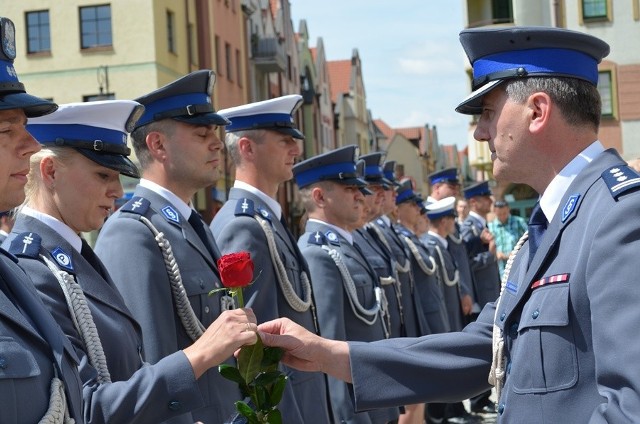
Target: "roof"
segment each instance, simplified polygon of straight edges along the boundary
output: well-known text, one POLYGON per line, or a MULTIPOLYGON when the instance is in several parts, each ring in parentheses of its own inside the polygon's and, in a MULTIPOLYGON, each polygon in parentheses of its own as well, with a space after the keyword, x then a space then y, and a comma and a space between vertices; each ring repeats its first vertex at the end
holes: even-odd
POLYGON ((337 103, 337 100, 340 94, 349 93, 351 84, 351 61, 349 58, 348 60, 328 61, 327 64, 329 75, 329 79, 331 83, 331 98, 333 103, 337 103))

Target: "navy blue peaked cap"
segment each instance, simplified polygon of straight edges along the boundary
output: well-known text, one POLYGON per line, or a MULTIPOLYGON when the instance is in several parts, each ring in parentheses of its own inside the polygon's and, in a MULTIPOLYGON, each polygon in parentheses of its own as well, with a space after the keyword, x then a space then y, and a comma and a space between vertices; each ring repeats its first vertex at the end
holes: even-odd
POLYGON ((394 187, 398 187, 400 184, 396 176, 396 171, 395 173, 396 165, 396 161, 392 160, 390 160, 383 163, 383 172, 386 179, 389 180, 394 187))
POLYGON ((186 75, 152 92, 134 99, 145 107, 145 112, 136 124, 137 128, 155 121, 166 119, 172 119, 194 125, 213 125, 224 126, 229 124, 228 120, 215 112, 212 103, 212 94, 215 81, 215 73, 210 70, 199 70, 186 75))
POLYGON ((413 184, 411 180, 407 179, 400 183, 400 186, 396 188, 397 195, 396 200, 396 205, 406 202, 412 201, 416 202, 422 209, 423 200, 418 193, 415 192, 413 188, 413 184))
POLYGON ((303 188, 315 183, 322 181, 332 181, 346 185, 354 185, 360 187, 365 187, 368 183, 361 176, 358 171, 356 164, 359 148, 355 145, 349 145, 312 157, 294 165, 293 170, 294 177, 299 187, 303 188))
POLYGON ((394 183, 385 177, 383 166, 384 160, 387 154, 383 152, 375 152, 360 156, 360 160, 364 160, 364 178, 368 183, 375 184, 379 184, 383 185, 387 189, 394 183))
POLYGON ((609 52, 609 45, 596 37, 580 32, 554 27, 516 27, 501 28, 473 28, 463 30, 460 34, 460 41, 469 60, 473 67, 473 76, 472 93, 457 106, 456 111, 465 114, 480 114, 482 97, 505 80, 527 77, 552 76, 582 79, 596 85, 598 80, 598 64, 609 52))
POLYGON ((27 117, 36 117, 45 115, 56 110, 58 106, 52 102, 26 93, 24 85, 18 80, 18 76, 13 65, 14 60, 16 56, 15 33, 15 28, 13 23, 9 18, 0 17, 0 110, 22 109, 27 117))
POLYGON ((436 171, 428 175, 429 180, 431 185, 442 182, 454 184, 460 184, 458 176, 458 172, 457 168, 453 167, 452 168, 448 168, 441 170, 436 171))
POLYGON ((463 189, 464 198, 469 199, 476 196, 491 196, 492 194, 491 190, 490 190, 488 181, 484 181, 469 186, 463 189))

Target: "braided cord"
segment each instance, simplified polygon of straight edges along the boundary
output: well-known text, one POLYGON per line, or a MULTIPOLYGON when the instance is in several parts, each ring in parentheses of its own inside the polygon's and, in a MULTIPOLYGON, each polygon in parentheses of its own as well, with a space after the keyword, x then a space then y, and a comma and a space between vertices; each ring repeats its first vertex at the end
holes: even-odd
POLYGON ((450 287, 454 286, 458 284, 460 278, 458 269, 455 270, 453 279, 449 279, 448 275, 444 266, 445 261, 440 246, 436 245, 436 252, 438 253, 440 261, 443 265, 442 276, 443 274, 443 280, 446 286, 450 287))
POLYGON ((307 275, 303 270, 301 273, 301 278, 302 288, 305 299, 301 299, 295 291, 292 284, 288 278, 285 267, 277 251, 274 235, 269 222, 260 216, 255 214, 255 218, 263 230, 265 234, 272 262, 275 266, 278 283, 287 302, 296 312, 304 312, 313 306, 311 299, 311 287, 309 279, 307 275))
POLYGON ((492 362, 488 380, 491 385, 495 386, 498 400, 500 397, 504 383, 506 358, 504 352, 504 338, 502 332, 495 323, 496 318, 499 310, 499 306, 511 269, 513 263, 517 254, 528 238, 528 232, 525 232, 519 240, 510 255, 506 264, 502 277, 500 295, 495 305, 495 310, 494 323, 492 337, 492 362))
POLYGON ((75 424, 75 420, 69 416, 64 389, 64 384, 58 377, 54 377, 51 382, 50 389, 50 396, 48 409, 38 424, 75 424))
POLYGON ((431 267, 427 266, 422 257, 417 247, 413 241, 407 236, 403 236, 404 240, 409 248, 419 266, 424 273, 428 275, 432 275, 436 270, 437 266, 433 258, 429 255, 429 260, 431 264, 431 267))
POLYGON ((88 358, 90 363, 97 371, 97 379, 99 383, 107 383, 111 382, 110 376, 104 351, 93 317, 82 289, 75 279, 67 272, 61 269, 51 260, 46 255, 40 254, 41 258, 56 278, 64 294, 66 301, 74 326, 79 334, 85 345, 88 358))
MULTIPOLYGON (((357 298, 357 294, 355 284, 346 266, 342 260, 339 252, 326 246, 322 246, 322 249, 326 251, 335 263, 342 277, 343 285, 347 294, 348 299, 353 312, 356 317, 367 325, 373 325, 376 321, 380 311, 381 295, 376 292, 376 303, 372 308, 368 309, 364 308, 357 298), (367 318, 368 316, 372 318, 367 318)), ((376 287, 379 291, 383 291, 380 288, 376 287)))
POLYGON ((162 253, 165 266, 170 282, 171 290, 177 314, 186 332, 193 341, 197 340, 204 332, 206 328, 198 319, 190 303, 183 285, 179 268, 172 251, 172 246, 163 233, 158 230, 146 217, 140 215, 140 220, 151 230, 162 253))

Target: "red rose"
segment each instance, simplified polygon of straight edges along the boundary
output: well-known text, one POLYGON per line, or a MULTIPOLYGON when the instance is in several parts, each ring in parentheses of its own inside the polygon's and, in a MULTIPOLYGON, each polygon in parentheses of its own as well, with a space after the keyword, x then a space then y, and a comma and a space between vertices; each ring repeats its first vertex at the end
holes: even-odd
POLYGON ((245 251, 223 255, 217 262, 218 267, 222 283, 226 288, 240 288, 248 286, 253 281, 254 266, 249 253, 245 251))

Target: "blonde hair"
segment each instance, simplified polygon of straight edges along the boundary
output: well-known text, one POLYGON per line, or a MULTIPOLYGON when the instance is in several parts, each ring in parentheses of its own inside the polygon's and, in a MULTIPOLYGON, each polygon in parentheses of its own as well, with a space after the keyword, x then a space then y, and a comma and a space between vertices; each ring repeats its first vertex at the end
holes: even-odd
POLYGON ((30 157, 30 166, 27 183, 25 186, 25 199, 24 203, 27 204, 38 196, 42 188, 42 177, 40 171, 40 164, 42 160, 48 157, 52 157, 60 163, 64 165, 68 164, 75 155, 79 154, 75 149, 68 147, 50 146, 52 147, 44 147, 44 148, 30 157))

